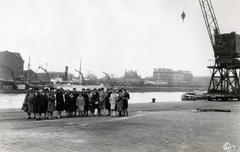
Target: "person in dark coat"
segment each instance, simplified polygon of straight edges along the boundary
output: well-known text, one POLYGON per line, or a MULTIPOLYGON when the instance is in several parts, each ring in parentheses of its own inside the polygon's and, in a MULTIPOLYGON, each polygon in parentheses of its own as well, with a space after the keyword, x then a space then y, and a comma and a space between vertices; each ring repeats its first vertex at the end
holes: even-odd
POLYGON ((130 95, 128 91, 125 89, 124 88, 123 97, 123 114, 124 116, 128 116, 128 100, 130 99, 130 95))
POLYGON ((35 89, 34 105, 34 111, 36 120, 40 120, 41 106, 41 101, 42 103, 41 99, 42 100, 40 97, 40 94, 38 90, 39 89, 35 89))
POLYGON ((105 95, 104 88, 100 88, 102 89, 98 89, 99 98, 98 107, 98 114, 100 115, 104 114, 104 109, 103 111, 104 107, 104 99, 105 95))
POLYGON ((76 90, 76 88, 73 88, 73 101, 75 104, 75 110, 73 111, 74 113, 75 118, 77 115, 77 111, 76 100, 79 95, 76 90))
POLYGON ((118 93, 117 104, 117 110, 119 113, 119 117, 123 116, 121 114, 121 113, 123 110, 123 94, 121 88, 118 93))
POLYGON ((107 117, 108 116, 110 115, 110 105, 109 100, 111 93, 110 89, 108 88, 105 93, 104 98, 104 114, 105 112, 107 117))
POLYGON ((56 97, 54 93, 54 88, 52 88, 51 87, 50 92, 48 96, 48 109, 47 110, 49 114, 49 119, 53 119, 53 113, 56 109, 55 103, 56 97))
MULTIPOLYGON (((38 104, 36 99, 37 97, 35 97, 39 95, 39 91, 38 88, 36 88, 34 89, 33 111, 34 111, 34 119, 40 116, 38 115, 39 109, 36 108, 37 105, 38 105, 38 108, 41 108, 39 107, 39 103, 38 104), (37 115, 38 115, 38 116, 37 115)), ((36 120, 38 120, 37 118, 36 120)))
POLYGON ((70 91, 68 90, 65 94, 65 106, 64 110, 65 108, 66 117, 68 117, 68 109, 70 102, 70 91))
POLYGON ((84 98, 85 102, 84 111, 84 116, 88 116, 88 111, 89 103, 89 99, 86 91, 83 87, 82 92, 82 94, 84 98))
POLYGON ((45 88, 44 93, 40 91, 40 94, 42 97, 41 112, 42 113, 44 114, 44 117, 42 118, 47 119, 47 114, 48 100, 49 89, 46 89, 45 88))
POLYGON ((68 117, 73 117, 74 116, 73 112, 74 113, 76 109, 76 101, 74 99, 74 94, 72 91, 69 95, 68 100, 67 98, 68 101, 67 102, 69 103, 67 109, 68 113, 68 117))
POLYGON ((99 109, 99 95, 96 88, 95 88, 92 95, 92 102, 94 106, 93 105, 94 112, 94 116, 96 116, 100 113, 98 113, 99 109))
POLYGON ((64 109, 64 99, 62 89, 57 89, 56 98, 56 103, 57 117, 55 118, 60 119, 61 118, 61 114, 64 109))
POLYGON ((92 100, 93 90, 88 89, 87 93, 89 102, 88 110, 90 111, 92 117, 94 114, 94 104, 92 100))

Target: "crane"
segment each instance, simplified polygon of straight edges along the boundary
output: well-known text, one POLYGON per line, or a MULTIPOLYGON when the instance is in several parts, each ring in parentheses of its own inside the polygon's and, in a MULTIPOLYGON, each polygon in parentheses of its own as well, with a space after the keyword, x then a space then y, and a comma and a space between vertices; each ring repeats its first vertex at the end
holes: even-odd
POLYGON ((140 79, 137 73, 137 72, 132 71, 132 73, 134 76, 134 77, 138 79, 140 85, 142 85, 144 82, 141 78, 140 79))
POLYGON ((217 99, 227 100, 235 98, 240 99, 239 94, 240 93, 239 88, 239 76, 237 70, 240 70, 240 61, 236 58, 240 58, 240 36, 234 32, 230 33, 221 34, 218 24, 216 16, 212 5, 211 0, 199 0, 199 2, 205 23, 210 40, 214 53, 215 60, 215 64, 212 66, 208 66, 209 69, 212 69, 211 79, 209 84, 207 94, 208 100, 217 99))
MULTIPOLYGON (((79 71, 75 69, 76 72, 78 72, 82 79, 84 85, 84 78, 82 72, 79 71)), ((80 78, 79 77, 79 79, 80 79, 80 78)))
POLYGON ((47 79, 48 82, 50 82, 50 77, 48 72, 47 69, 43 68, 42 65, 37 68, 44 70, 43 71, 45 72, 47 79))
POLYGON ((165 78, 161 73, 160 75, 164 80, 165 81, 166 81, 168 85, 174 84, 172 82, 172 78, 169 80, 165 78))
MULTIPOLYGON (((35 71, 32 76, 27 80, 27 82, 31 80, 34 75, 36 74, 39 69, 43 70, 45 72, 47 79, 48 82, 50 82, 50 77, 48 72, 47 69, 46 69, 41 66, 43 65, 39 66, 37 70, 36 69, 36 73, 35 71)), ((28 71, 29 71, 29 70, 28 69, 28 71)))
POLYGON ((89 76, 89 75, 91 71, 90 71, 85 75, 84 79, 85 78, 88 76, 89 76))
MULTIPOLYGON (((109 82, 109 86, 113 86, 112 81, 112 80, 109 75, 110 74, 108 74, 105 72, 103 72, 106 76, 109 82)), ((115 83, 116 83, 116 82, 115 81, 115 83)))

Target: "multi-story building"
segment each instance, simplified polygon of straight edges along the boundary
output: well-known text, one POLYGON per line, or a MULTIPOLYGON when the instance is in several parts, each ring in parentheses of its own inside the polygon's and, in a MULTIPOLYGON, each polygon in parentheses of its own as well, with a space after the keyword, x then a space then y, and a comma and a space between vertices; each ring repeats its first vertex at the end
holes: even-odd
POLYGON ((193 83, 193 74, 189 71, 183 71, 183 80, 187 83, 193 83))
POLYGON ((165 81, 169 83, 192 83, 193 81, 193 74, 189 71, 178 70, 176 71, 170 69, 160 68, 158 69, 154 69, 153 74, 153 79, 156 81, 165 81))
POLYGON ((0 78, 6 80, 12 80, 14 79, 13 76, 17 79, 23 79, 24 77, 23 66, 24 68, 24 61, 21 56, 20 53, 5 51, 0 52, 0 78))
POLYGON ((183 79, 184 75, 183 77, 183 71, 179 70, 177 71, 173 71, 172 79, 173 83, 179 84, 180 83, 185 83, 182 81, 184 81, 183 79))

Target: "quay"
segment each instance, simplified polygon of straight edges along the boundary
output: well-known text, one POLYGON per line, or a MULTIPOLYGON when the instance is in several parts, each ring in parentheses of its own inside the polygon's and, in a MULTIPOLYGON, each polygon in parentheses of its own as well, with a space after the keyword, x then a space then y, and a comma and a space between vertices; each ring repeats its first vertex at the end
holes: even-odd
POLYGON ((211 101, 188 101, 184 102, 172 102, 150 103, 129 104, 129 117, 111 117, 107 116, 66 118, 50 120, 43 120, 37 121, 33 119, 30 120, 26 119, 25 113, 19 109, 0 109, 0 152, 16 152, 20 151, 27 152, 64 152, 68 151, 97 152, 107 152, 105 151, 124 152, 138 151, 145 152, 153 151, 160 152, 200 152, 207 151, 216 152, 227 151, 228 148, 235 151, 240 151, 240 102, 236 101, 221 102, 211 101), (231 112, 205 112, 197 111, 196 109, 213 109, 230 109, 231 112))

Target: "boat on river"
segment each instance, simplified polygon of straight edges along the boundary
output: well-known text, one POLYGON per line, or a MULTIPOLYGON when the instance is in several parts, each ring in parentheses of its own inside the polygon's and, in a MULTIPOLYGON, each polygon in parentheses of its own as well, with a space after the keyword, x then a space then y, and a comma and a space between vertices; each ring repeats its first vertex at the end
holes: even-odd
POLYGON ((207 91, 195 90, 191 92, 187 92, 182 95, 181 96, 181 100, 184 101, 192 101, 199 100, 203 100, 207 99, 206 96, 207 91))

